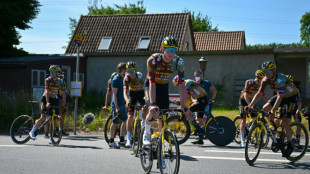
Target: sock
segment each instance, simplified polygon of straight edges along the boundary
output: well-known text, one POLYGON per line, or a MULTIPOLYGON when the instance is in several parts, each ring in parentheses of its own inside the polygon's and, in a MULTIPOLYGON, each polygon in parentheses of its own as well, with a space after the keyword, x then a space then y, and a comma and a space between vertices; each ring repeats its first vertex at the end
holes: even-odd
POLYGON ((241 131, 241 142, 244 142, 244 133, 245 135, 244 131, 241 131))
POLYGON ((129 131, 127 131, 127 141, 131 142, 130 141, 131 137, 131 132, 129 131))
POLYGON ((37 129, 34 125, 31 131, 31 132, 35 132, 37 129))
POLYGON ((145 126, 145 119, 142 119, 142 127, 145 126))
POLYGON ((150 131, 151 125, 145 124, 145 132, 144 133, 149 135, 150 133, 150 131))
POLYGON ((114 142, 114 138, 110 138, 110 142, 113 143, 114 142))
POLYGON ((124 142, 124 136, 120 136, 120 142, 124 142))
POLYGON ((197 132, 202 133, 203 132, 203 128, 202 130, 198 123, 197 123, 195 120, 190 123, 196 128, 197 132))

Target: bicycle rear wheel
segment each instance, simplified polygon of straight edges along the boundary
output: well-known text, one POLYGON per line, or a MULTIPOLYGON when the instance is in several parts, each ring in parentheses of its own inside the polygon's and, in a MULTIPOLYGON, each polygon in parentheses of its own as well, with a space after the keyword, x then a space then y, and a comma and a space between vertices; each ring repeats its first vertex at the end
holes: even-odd
POLYGON ((153 164, 153 150, 152 145, 148 147, 143 147, 142 143, 144 131, 145 129, 145 127, 143 127, 141 131, 140 142, 141 144, 141 148, 139 149, 140 155, 140 160, 142 168, 145 173, 149 173, 151 171, 153 164))
MULTIPOLYGON (((110 142, 111 135, 110 128, 112 124, 113 116, 111 115, 107 118, 104 128, 104 134, 105 140, 107 143, 108 145, 110 142)), ((115 133, 115 137, 114 137, 115 139, 116 135, 120 136, 120 130, 119 125, 123 124, 122 123, 122 121, 120 121, 120 123, 117 127, 115 133)))
POLYGON ((234 124, 236 128, 236 134, 234 139, 235 143, 240 144, 241 142, 241 132, 240 130, 241 118, 240 116, 236 116, 233 122, 234 122, 234 124))
POLYGON ((285 157, 290 161, 295 162, 299 160, 304 156, 308 149, 308 145, 309 141, 308 131, 306 130, 305 126, 298 122, 294 122, 290 124, 290 125, 292 132, 292 141, 294 146, 294 150, 290 156, 289 157, 285 157))
POLYGON ((261 125, 260 124, 256 124, 250 131, 248 135, 247 142, 246 140, 245 153, 245 158, 247 163, 251 165, 252 164, 255 162, 259 155, 260 151, 262 147, 263 139, 262 131, 263 129, 261 125))
POLYGON ((29 141, 30 139, 29 133, 31 130, 33 126, 33 120, 30 116, 26 115, 22 115, 18 117, 17 117, 13 122, 10 129, 10 133, 11 139, 12 139, 14 143, 19 144, 23 144, 29 141))
POLYGON ((218 146, 223 146, 227 145, 233 141, 235 137, 236 132, 236 128, 232 120, 224 116, 218 116, 211 120, 205 129, 206 129, 207 136, 210 141, 214 144, 218 146))
POLYGON ((54 122, 51 118, 50 123, 50 138, 53 145, 58 145, 60 142, 62 138, 62 132, 63 128, 61 118, 59 115, 55 115, 54 118, 54 122))
POLYGON ((179 144, 184 144, 182 143, 186 142, 189 137, 191 133, 191 128, 189 123, 187 119, 183 116, 181 120, 180 121, 180 116, 172 116, 168 118, 166 122, 167 122, 168 129, 169 129, 174 132, 177 138, 177 140, 179 144))
POLYGON ((179 170, 180 164, 180 154, 179 145, 177 139, 175 135, 172 131, 168 130, 165 130, 165 134, 164 143, 162 143, 161 136, 160 136, 157 154, 158 161, 158 165, 161 173, 170 174, 177 174, 179 170))
POLYGON ((139 152, 140 144, 139 142, 141 130, 141 124, 139 118, 136 123, 136 126, 134 127, 132 139, 132 149, 135 156, 137 156, 138 152, 139 152))

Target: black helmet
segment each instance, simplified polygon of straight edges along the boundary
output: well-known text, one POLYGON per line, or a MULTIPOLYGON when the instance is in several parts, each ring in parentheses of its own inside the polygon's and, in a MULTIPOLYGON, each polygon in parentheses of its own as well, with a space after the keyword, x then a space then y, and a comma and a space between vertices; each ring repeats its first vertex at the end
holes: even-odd
POLYGON ((133 69, 137 69, 137 66, 135 62, 131 61, 129 61, 128 63, 127 61, 126 68, 128 70, 133 69))
POLYGON ((168 47, 173 48, 177 48, 179 47, 179 43, 177 39, 176 38, 171 36, 168 36, 164 38, 161 43, 161 46, 166 48, 168 47))

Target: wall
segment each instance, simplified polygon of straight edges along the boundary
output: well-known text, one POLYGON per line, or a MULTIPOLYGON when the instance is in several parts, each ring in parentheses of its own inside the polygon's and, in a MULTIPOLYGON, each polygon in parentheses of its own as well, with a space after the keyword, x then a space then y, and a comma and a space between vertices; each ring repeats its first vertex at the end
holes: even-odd
MULTIPOLYGON (((234 95, 235 91, 234 86, 236 76, 245 75, 251 75, 253 76, 259 65, 266 60, 273 59, 273 54, 269 51, 252 52, 246 51, 227 51, 223 52, 216 52, 212 53, 208 52, 179 52, 179 56, 183 58, 185 62, 185 79, 189 78, 194 79, 193 75, 195 71, 200 69, 198 60, 203 56, 208 59, 207 69, 204 77, 214 83, 221 83, 222 79, 226 79, 225 96, 222 102, 229 104, 237 104, 238 102, 234 95)), ((116 67, 119 62, 126 62, 132 60, 136 62, 138 66, 138 71, 139 71, 146 75, 146 60, 152 53, 141 53, 138 55, 115 55, 115 54, 96 56, 92 55, 87 58, 87 72, 88 76, 87 83, 88 87, 87 90, 96 89, 106 91, 107 82, 111 74, 116 71, 116 67)), ((171 85, 169 89, 170 93, 178 93, 178 88, 171 85)))

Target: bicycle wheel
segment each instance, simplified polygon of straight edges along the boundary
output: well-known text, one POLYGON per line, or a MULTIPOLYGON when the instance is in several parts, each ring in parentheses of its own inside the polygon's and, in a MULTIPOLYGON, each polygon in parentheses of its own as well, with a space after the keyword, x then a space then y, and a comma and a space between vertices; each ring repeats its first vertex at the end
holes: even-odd
POLYGON ((233 141, 235 137, 236 132, 236 128, 232 120, 224 116, 218 116, 211 120, 205 129, 208 139, 214 144, 218 146, 223 146, 227 145, 233 141))
POLYGON ((187 119, 183 116, 181 120, 180 121, 180 116, 171 116, 166 120, 168 128, 169 129, 174 132, 177 138, 177 140, 179 144, 184 144, 182 143, 186 142, 189 137, 191 132, 191 128, 189 123, 187 119))
POLYGON ((140 145, 139 141, 141 130, 141 124, 139 118, 136 123, 136 126, 134 128, 132 138, 132 149, 135 156, 137 156, 137 155, 139 151, 139 145, 140 145))
MULTIPOLYGON (((105 140, 107 143, 108 145, 110 142, 111 134, 110 129, 112 122, 113 116, 111 115, 107 118, 104 128, 104 134, 105 140)), ((120 121, 120 123, 117 127, 115 133, 115 137, 114 137, 115 139, 116 135, 120 136, 120 130, 119 125, 123 124, 122 123, 122 121, 120 121)))
POLYGON ((62 138, 62 132, 63 128, 61 118, 59 115, 55 115, 54 118, 54 122, 51 118, 50 123, 50 138, 53 145, 58 145, 60 142, 62 138))
POLYGON ((241 142, 241 132, 240 130, 241 118, 240 116, 236 116, 233 122, 234 122, 234 124, 236 128, 236 134, 234 139, 235 143, 240 144, 241 142))
POLYGON ((264 149, 268 146, 269 140, 269 134, 268 136, 267 131, 265 127, 263 127, 262 134, 263 138, 262 149, 264 149))
POLYGON ((31 130, 33 126, 33 120, 30 116, 26 115, 22 115, 18 117, 17 117, 13 122, 10 129, 10 133, 11 139, 12 139, 14 143, 19 144, 23 144, 29 141, 30 139, 29 133, 31 130))
POLYGON ((306 130, 305 126, 298 122, 294 122, 290 124, 290 125, 292 132, 292 141, 294 146, 294 150, 290 156, 285 158, 288 159, 290 161, 295 162, 299 160, 304 156, 308 149, 308 145, 309 141, 308 131, 306 130))
POLYGON ((141 143, 141 147, 139 151, 140 151, 140 160, 142 168, 145 173, 149 173, 151 171, 153 164, 153 150, 152 145, 148 147, 143 147, 142 143, 143 137, 143 135, 145 127, 143 127, 141 131, 140 141, 141 143))
POLYGON ((261 124, 256 124, 250 131, 248 135, 248 137, 246 143, 245 150, 245 154, 246 162, 251 165, 252 164, 255 162, 259 155, 260 151, 262 147, 263 140, 262 139, 262 132, 263 128, 262 128, 261 124))
MULTIPOLYGON (((165 130, 165 134, 164 143, 162 143, 161 139, 159 140, 158 151, 157 150, 158 165, 161 173, 170 174, 177 174, 179 170, 180 164, 180 156, 179 145, 177 139, 175 135, 172 131, 168 130, 165 130)), ((161 137, 162 136, 158 137, 161 138, 161 137)))

